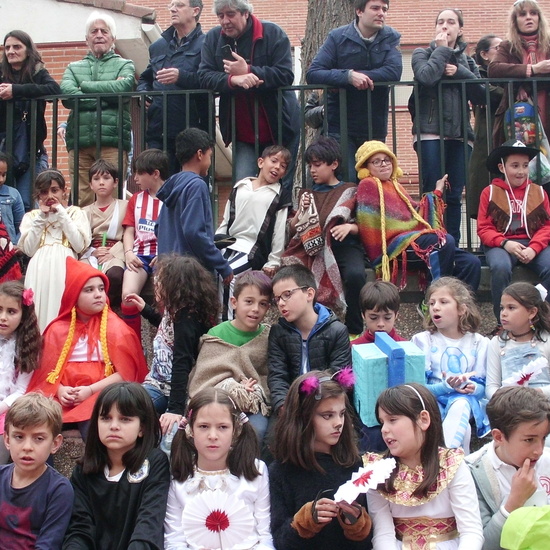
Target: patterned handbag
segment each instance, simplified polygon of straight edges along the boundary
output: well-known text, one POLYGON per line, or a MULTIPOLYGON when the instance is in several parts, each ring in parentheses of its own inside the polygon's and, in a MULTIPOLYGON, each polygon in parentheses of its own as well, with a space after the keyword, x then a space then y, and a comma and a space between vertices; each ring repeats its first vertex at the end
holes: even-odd
POLYGON ((322 233, 322 229, 320 225, 319 216, 313 196, 310 195, 310 203, 308 208, 299 215, 295 228, 303 244, 306 253, 311 256, 315 256, 324 246, 324 238, 322 233))

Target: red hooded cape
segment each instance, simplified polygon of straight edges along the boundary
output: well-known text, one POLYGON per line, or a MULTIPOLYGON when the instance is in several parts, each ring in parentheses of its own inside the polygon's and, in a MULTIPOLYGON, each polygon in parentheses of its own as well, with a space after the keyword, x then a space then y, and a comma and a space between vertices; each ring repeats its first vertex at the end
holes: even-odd
MULTIPOLYGON (((40 366, 34 373, 27 391, 39 391, 48 396, 54 396, 56 400, 59 384, 71 386, 89 385, 105 378, 105 366, 103 361, 74 362, 66 361, 57 380, 52 384, 46 380, 49 373, 54 370, 68 335, 71 319, 71 310, 77 303, 80 292, 90 278, 99 277, 104 281, 106 293, 110 284, 106 275, 87 264, 68 257, 66 261, 66 280, 58 317, 49 324, 43 335, 43 346, 40 366)), ((148 371, 142 349, 141 343, 133 331, 113 312, 109 309, 107 323, 107 345, 109 356, 115 370, 126 381, 142 382, 148 371)), ((80 336, 87 332, 90 354, 94 347, 99 346, 101 314, 96 314, 87 323, 77 320, 75 334, 67 357, 69 358, 80 336)), ((63 423, 90 420, 93 407, 98 395, 97 392, 76 407, 63 407, 63 423)))

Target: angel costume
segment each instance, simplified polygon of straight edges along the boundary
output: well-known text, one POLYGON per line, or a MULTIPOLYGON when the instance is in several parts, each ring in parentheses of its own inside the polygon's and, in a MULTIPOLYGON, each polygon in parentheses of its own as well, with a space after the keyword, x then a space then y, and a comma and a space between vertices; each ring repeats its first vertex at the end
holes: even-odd
POLYGON ((261 474, 252 481, 248 481, 243 477, 237 477, 231 474, 228 469, 217 471, 204 471, 195 467, 194 475, 183 482, 172 480, 168 494, 167 511, 164 525, 165 529, 165 550, 200 549, 205 546, 201 542, 201 536, 195 540, 186 534, 182 527, 183 516, 187 506, 195 509, 202 493, 210 491, 217 491, 226 493, 243 503, 246 510, 241 513, 249 513, 254 519, 254 528, 242 542, 232 547, 232 550, 274 550, 273 542, 270 530, 270 502, 268 473, 266 465, 261 460, 256 460, 256 467, 261 474))
MULTIPOLYGON (((430 489, 426 497, 417 497, 412 494, 423 478, 422 466, 412 469, 403 464, 398 464, 398 472, 394 482, 395 491, 387 493, 383 490, 372 490, 367 493, 368 510, 373 522, 374 533, 373 542, 373 550, 481 550, 483 543, 483 531, 474 481, 466 464, 461 450, 439 448, 439 462, 440 468, 437 481, 430 489)), ((365 465, 379 460, 382 456, 368 452, 363 458, 365 465)))
POLYGON ((65 283, 65 261, 68 256, 75 258, 89 246, 91 239, 90 227, 85 212, 76 206, 72 206, 66 209, 62 205, 57 205, 57 213, 43 213, 39 208, 26 213, 21 223, 20 228, 21 235, 17 246, 30 258, 25 279, 25 287, 33 289, 37 317, 41 333, 58 314, 65 283))
POLYGON ((110 253, 115 257, 101 266, 102 271, 106 273, 112 267, 118 267, 125 268, 124 250, 122 241, 123 231, 122 222, 126 213, 128 201, 120 199, 116 199, 105 209, 101 209, 94 203, 83 208, 88 218, 92 233, 92 240, 90 248, 82 255, 81 260, 87 260, 94 268, 99 268, 97 260, 92 254, 96 248, 104 245, 102 243, 104 235, 106 239, 106 246, 110 247, 110 253))

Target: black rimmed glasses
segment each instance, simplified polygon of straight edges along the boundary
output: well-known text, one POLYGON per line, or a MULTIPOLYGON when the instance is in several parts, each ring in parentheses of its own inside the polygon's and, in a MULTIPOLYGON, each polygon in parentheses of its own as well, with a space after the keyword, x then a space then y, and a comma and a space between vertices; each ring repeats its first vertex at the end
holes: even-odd
POLYGON ((305 286, 297 287, 283 292, 281 295, 277 296, 273 296, 273 303, 277 306, 282 299, 285 303, 293 296, 293 294, 299 290, 304 290, 310 287, 306 286, 308 285, 305 286))

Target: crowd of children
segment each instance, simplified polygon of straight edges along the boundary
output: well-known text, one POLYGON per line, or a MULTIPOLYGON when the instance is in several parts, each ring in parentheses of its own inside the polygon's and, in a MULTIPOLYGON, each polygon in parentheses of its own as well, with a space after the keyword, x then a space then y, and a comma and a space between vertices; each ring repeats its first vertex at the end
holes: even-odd
MULTIPOLYGON (((18 248, 30 257, 25 280, 0 283, 0 428, 4 434, 0 456, 0 524, 0 539, 31 548, 236 548, 277 549, 336 548, 435 548, 439 550, 497 548, 508 515, 523 506, 550 504, 550 456, 543 445, 550 430, 550 307, 543 287, 501 279, 492 290, 501 330, 491 341, 478 333, 481 316, 474 297, 480 274, 479 259, 457 247, 442 223, 444 178, 417 205, 398 182, 400 172, 395 154, 382 142, 366 142, 356 153, 359 186, 339 180, 341 153, 337 141, 321 136, 305 150, 314 185, 300 194, 295 214, 280 199, 280 181, 290 160, 287 149, 269 146, 258 160, 258 175, 235 183, 217 234, 224 244, 216 247, 206 176, 214 147, 207 133, 189 128, 178 136, 175 150, 183 171, 168 179, 166 154, 151 148, 132 161, 140 191, 128 202, 112 197, 119 177, 112 165, 100 159, 89 169, 96 202, 82 210, 67 203, 68 189, 60 171, 44 171, 36 178, 37 209, 24 215, 20 227, 5 227, 7 241, 20 230, 18 248), (398 266, 407 275, 407 260, 421 259, 430 282, 425 299, 424 330, 411 338, 425 358, 425 385, 412 382, 384 389, 373 408, 379 426, 363 426, 353 406, 352 346, 372 345, 378 332, 402 342, 395 326, 399 313, 398 266), (50 456, 61 447, 63 426, 79 428, 86 447, 68 483, 50 465, 50 456), (393 459, 387 477, 348 501, 339 497, 341 487, 362 469, 377 468, 383 459, 393 459), (148 368, 141 344, 140 315, 158 327, 148 368), (479 438, 492 434, 492 441, 470 456, 471 421, 479 438), (151 274, 156 308, 139 296, 151 274), (365 284, 365 257, 382 278, 365 284), (272 305, 279 318, 271 327, 263 322, 272 305), (285 250, 285 225, 290 233, 285 250)), ((481 195, 478 219, 487 234, 486 251, 501 259, 544 265, 544 232, 549 221, 546 195, 527 181, 526 169, 532 150, 512 142, 494 151, 488 159, 504 174, 481 195)), ((533 268, 544 281, 544 269, 533 268)))

